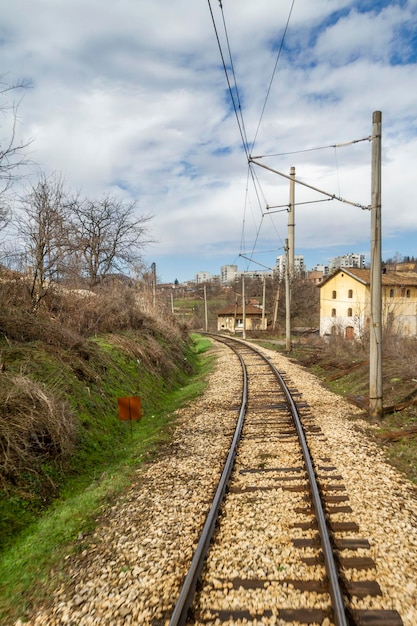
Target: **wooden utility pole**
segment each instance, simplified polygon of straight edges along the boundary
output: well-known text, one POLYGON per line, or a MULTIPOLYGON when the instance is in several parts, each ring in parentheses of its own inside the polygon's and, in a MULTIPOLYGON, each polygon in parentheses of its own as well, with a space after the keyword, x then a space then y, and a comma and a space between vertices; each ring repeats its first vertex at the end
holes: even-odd
POLYGON ((154 262, 151 264, 152 280, 152 297, 153 307, 155 310, 156 302, 156 265, 154 262))
POLYGON ((204 302, 205 320, 205 332, 208 332, 208 316, 207 297, 207 293, 206 284, 204 284, 204 302))
POLYGON ((278 284, 275 296, 274 302, 273 323, 273 330, 275 331, 277 323, 278 309, 279 302, 280 288, 280 282, 278 282, 278 284))
POLYGON ((369 404, 369 416, 378 420, 382 418, 383 414, 382 356, 382 273, 381 250, 381 149, 382 115, 381 111, 374 111, 373 116, 372 139, 371 205, 371 264, 370 279, 371 301, 370 336, 369 404))

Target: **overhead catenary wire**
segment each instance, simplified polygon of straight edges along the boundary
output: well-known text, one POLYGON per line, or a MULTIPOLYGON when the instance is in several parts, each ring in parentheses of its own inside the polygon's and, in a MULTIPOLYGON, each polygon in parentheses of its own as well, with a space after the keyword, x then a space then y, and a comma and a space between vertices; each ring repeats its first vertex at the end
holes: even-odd
MULTIPOLYGON (((264 215, 271 214, 271 222, 276 230, 272 217, 272 211, 263 212, 260 195, 264 200, 264 205, 269 209, 261 184, 254 170, 253 165, 257 165, 276 173, 290 180, 289 176, 256 161, 265 158, 298 154, 331 148, 335 149, 350 146, 356 143, 373 140, 372 136, 354 140, 298 150, 255 156, 251 156, 256 142, 269 98, 286 37, 296 0, 292 0, 290 9, 285 27, 278 50, 272 74, 256 131, 250 151, 244 120, 242 105, 237 82, 231 49, 222 0, 218 0, 223 22, 224 35, 227 45, 229 62, 226 63, 210 0, 208 1, 209 8, 223 67, 234 112, 238 126, 243 148, 246 155, 250 173, 261 214, 261 221, 257 230, 252 253, 253 254, 259 238, 264 215)), ((329 193, 302 181, 297 178, 295 182, 327 196, 326 200, 320 200, 302 203, 306 204, 334 200, 368 210, 372 207, 353 202, 341 197, 339 176, 338 179, 339 195, 329 193)), ((246 221, 246 213, 248 198, 248 188, 246 188, 245 213, 242 225, 241 252, 244 241, 244 233, 246 221)), ((335 155, 337 170, 338 168, 337 155, 335 155)))
POLYGON ((358 143, 366 141, 372 141, 373 137, 369 136, 364 138, 352 140, 350 141, 322 146, 303 149, 292 151, 262 155, 253 156, 250 158, 257 159, 268 158, 272 157, 285 156, 296 154, 300 154, 308 152, 317 151, 332 148, 332 149, 337 148, 346 147, 358 143))
POLYGON ((267 201, 255 169, 256 168, 253 168, 251 163, 249 163, 249 169, 254 187, 254 188, 261 214, 263 213, 261 205, 260 196, 261 193, 265 205, 267 205, 267 201))
POLYGON ((253 258, 245 256, 244 254, 240 253, 239 256, 240 257, 245 259, 259 266, 271 271, 274 271, 274 268, 272 268, 254 260, 253 258))
MULTIPOLYGON (((229 72, 225 60, 210 0, 208 0, 209 8, 218 46, 227 83, 244 150, 245 150, 261 216, 261 221, 257 230, 253 248, 253 253, 257 244, 263 221, 264 215, 260 198, 261 193, 266 206, 267 203, 260 182, 251 164, 246 131, 241 103, 230 45, 227 26, 224 14, 222 0, 219 0, 219 6, 221 11, 225 36, 233 79, 233 87, 229 77, 229 72)), ((252 145, 252 150, 255 143, 263 117, 276 72, 279 60, 283 47, 295 1, 296 0, 292 0, 291 6, 282 38, 280 44, 272 75, 270 81, 255 136, 252 145)), ((246 189, 245 209, 242 224, 241 249, 244 242, 244 233, 246 221, 246 216, 247 198, 248 190, 246 189)), ((274 228, 280 240, 281 238, 274 223, 272 222, 274 228)))
MULTIPOLYGON (((226 79, 232 103, 238 126, 242 142, 243 147, 247 157, 249 157, 249 153, 247 140, 244 125, 241 120, 243 120, 243 116, 240 104, 240 98, 238 101, 238 107, 237 107, 235 98, 233 94, 232 86, 230 82, 229 75, 224 57, 220 40, 215 20, 210 0, 208 0, 208 3, 213 25, 219 50, 226 79), (241 114, 241 119, 239 119, 238 108, 240 108, 241 114)), ((235 87, 236 93, 238 96, 238 91, 234 71, 233 69, 233 74, 235 82, 235 87)), ((223 9, 221 0, 218 1, 223 15, 223 9)), ((233 64, 231 60, 231 64, 233 68, 233 64)), ((229 54, 230 52, 230 46, 229 48, 229 54)), ((223 23, 225 24, 224 18, 223 23)), ((227 34, 226 37, 228 41, 227 34)))
MULTIPOLYGON (((290 206, 287 202, 287 204, 272 206, 266 205, 266 213, 263 215, 269 215, 274 213, 279 212, 289 211, 290 206), (281 209, 278 211, 272 211, 269 209, 281 209)), ((331 201, 336 199, 336 197, 330 197, 324 199, 316 200, 301 202, 294 203, 293 206, 297 206, 309 204, 326 202, 331 201)))
MULTIPOLYGON (((360 203, 350 201, 344 198, 336 196, 336 194, 332 194, 307 183, 298 179, 294 178, 295 183, 296 183, 311 189, 338 201, 344 203, 360 208, 364 210, 368 210, 372 208, 372 207, 360 204, 360 203)), ((279 175, 289 180, 292 180, 292 177, 284 173, 263 164, 256 161, 250 156, 249 161, 255 163, 261 167, 279 175)))
MULTIPOLYGON (((236 98, 240 117, 242 132, 242 136, 245 148, 246 151, 248 147, 248 141, 243 117, 243 113, 240 100, 239 91, 237 84, 236 76, 234 68, 233 58, 231 52, 229 37, 224 14, 223 8, 221 0, 219 0, 219 4, 221 9, 223 25, 228 52, 233 79, 235 91, 236 91, 236 98)), ((232 100, 234 99, 233 92, 231 92, 232 100)))
POLYGON ((259 131, 271 90, 273 81, 275 76, 278 64, 280 58, 291 17, 295 2, 295 0, 292 0, 291 8, 290 9, 286 24, 278 51, 275 63, 263 106, 258 124, 252 144, 251 151, 253 151, 254 147, 259 131))
MULTIPOLYGON (((266 206, 268 206, 255 170, 249 162, 249 164, 246 187, 245 203, 244 216, 242 222, 241 251, 246 249, 244 238, 244 233, 246 221, 246 208, 248 200, 248 188, 249 172, 251 176, 261 215, 261 221, 257 230, 255 240, 252 249, 251 255, 255 254, 255 248, 259 239, 260 234, 263 223, 264 216, 270 214, 263 211, 259 194, 261 193, 266 206)), ((278 238, 281 242, 283 244, 281 236, 276 227, 275 223, 271 221, 272 226, 278 238)), ((248 260, 254 260, 244 256, 248 260)))

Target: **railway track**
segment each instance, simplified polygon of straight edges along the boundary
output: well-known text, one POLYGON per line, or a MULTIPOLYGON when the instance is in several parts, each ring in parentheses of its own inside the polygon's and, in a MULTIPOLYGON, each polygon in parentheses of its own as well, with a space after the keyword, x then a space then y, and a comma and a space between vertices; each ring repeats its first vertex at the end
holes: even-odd
POLYGON ((314 416, 297 391, 286 384, 285 378, 264 356, 246 343, 224 338, 224 342, 238 354, 242 364, 243 388, 241 403, 236 405, 237 425, 224 469, 194 556, 170 621, 170 626, 229 624, 310 624, 326 626, 401 626, 403 622, 398 612, 381 609, 381 591, 375 576, 375 564, 367 553, 371 545, 351 516, 349 490, 337 468, 337 451, 329 449, 322 431, 315 425, 314 416))

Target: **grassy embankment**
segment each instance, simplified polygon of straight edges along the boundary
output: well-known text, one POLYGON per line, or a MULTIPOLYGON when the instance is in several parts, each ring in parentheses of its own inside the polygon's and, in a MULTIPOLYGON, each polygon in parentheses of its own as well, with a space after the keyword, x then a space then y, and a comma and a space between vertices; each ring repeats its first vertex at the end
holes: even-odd
MULTIPOLYGON (((0 624, 12 624, 34 602, 38 602, 59 579, 60 564, 75 548, 74 539, 93 528, 99 515, 129 486, 133 473, 156 454, 158 446, 169 439, 176 409, 201 393, 211 360, 200 356, 209 346, 208 340, 195 337, 189 342, 151 328, 137 332, 105 335, 66 346, 37 341, 12 341, 3 339, 0 346, 3 362, 7 363, 6 372, 0 374, 0 387, 4 417, 8 411, 18 435, 23 437, 29 425, 23 423, 32 407, 38 415, 59 416, 65 431, 57 434, 59 426, 45 422, 29 435, 34 454, 24 450, 10 456, 7 468, 3 457, 2 490, 0 500, 0 535, 2 546, 0 557, 0 624), (117 415, 117 397, 139 395, 142 401, 143 419, 132 424, 119 421, 117 415), (5 388, 13 381, 22 385, 11 399, 5 388), (48 575, 54 570, 54 582, 48 575)), ((5 431, 0 432, 4 452, 5 431)))

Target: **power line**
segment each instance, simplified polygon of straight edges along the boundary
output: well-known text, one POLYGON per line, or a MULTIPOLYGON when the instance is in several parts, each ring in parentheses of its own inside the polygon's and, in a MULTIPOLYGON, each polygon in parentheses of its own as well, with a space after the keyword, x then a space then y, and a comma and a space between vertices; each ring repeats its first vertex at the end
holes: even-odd
POLYGON ((322 150, 332 148, 336 148, 345 147, 361 142, 370 141, 374 138, 371 136, 367 136, 369 137, 363 138, 341 143, 304 149, 293 151, 278 153, 257 156, 251 157, 254 159, 258 159, 270 157, 284 156, 322 150))
MULTIPOLYGON (((219 0, 222 16, 223 24, 229 57, 234 83, 235 88, 238 107, 240 115, 243 139, 244 139, 245 150, 247 154, 247 150, 248 144, 245 126, 243 117, 243 113, 240 100, 239 91, 237 86, 237 82, 235 73, 233 60, 231 52, 228 33, 225 20, 223 8, 221 0, 219 0)), ((233 93, 231 92, 232 100, 233 98, 233 93)))
MULTIPOLYGON (((241 123, 239 117, 236 105, 236 103, 229 77, 219 37, 212 9, 210 0, 208 0, 208 3, 213 25, 223 66, 233 106, 238 126, 242 141, 242 144, 245 151, 247 158, 248 156, 248 148, 244 128, 241 123)), ((221 0, 219 0, 219 4, 221 9, 223 13, 221 0)), ((236 82, 235 83, 236 94, 238 92, 236 82)))
MULTIPOLYGON (((269 215, 278 212, 282 212, 287 211, 288 213, 289 207, 290 206, 287 202, 287 204, 279 205, 274 206, 266 205, 267 212, 263 214, 265 215, 269 215), (281 209, 278 211, 272 211, 269 209, 281 209)), ((331 197, 327 198, 318 200, 307 201, 295 203, 294 204, 293 206, 297 206, 316 203, 320 203, 330 201, 331 201, 338 198, 335 197, 331 197)))
POLYGON ((290 20, 295 2, 295 0, 292 0, 292 2, 287 21, 281 41, 276 60, 270 81, 261 114, 256 132, 254 138, 252 145, 251 151, 253 150, 264 114, 274 78, 283 47, 284 42, 285 38, 289 25, 290 20))
POLYGON ((253 263, 271 271, 274 271, 274 269, 270 267, 258 262, 253 260, 252 258, 248 257, 243 254, 239 254, 239 257, 241 257, 253 263))
MULTIPOLYGON (((336 196, 336 195, 320 189, 303 181, 294 178, 296 183, 311 189, 338 201, 349 204, 353 206, 358 207, 364 210, 369 210, 373 207, 369 206, 363 205, 359 203, 350 201, 344 198, 336 196)), ((277 174, 287 179, 292 180, 290 176, 284 173, 263 164, 256 161, 250 156, 250 161, 265 169, 277 174)))

